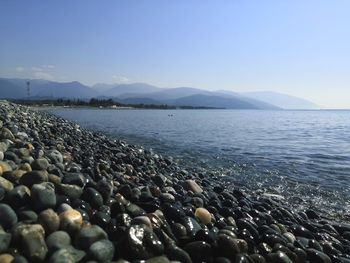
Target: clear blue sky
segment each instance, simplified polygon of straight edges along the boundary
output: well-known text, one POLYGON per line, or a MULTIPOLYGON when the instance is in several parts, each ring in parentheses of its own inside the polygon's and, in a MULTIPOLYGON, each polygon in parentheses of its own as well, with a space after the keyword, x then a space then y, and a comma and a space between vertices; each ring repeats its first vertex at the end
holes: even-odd
POLYGON ((306 0, 256 0, 226 1, 184 0, 94 1, 84 0, 30 1, 2 0, 0 6, 0 77, 18 77, 45 78, 60 81, 78 80, 85 84, 124 82, 145 82, 163 87, 189 86, 208 89, 224 89, 239 91, 272 90, 303 97, 327 107, 350 108, 350 0, 306 0))

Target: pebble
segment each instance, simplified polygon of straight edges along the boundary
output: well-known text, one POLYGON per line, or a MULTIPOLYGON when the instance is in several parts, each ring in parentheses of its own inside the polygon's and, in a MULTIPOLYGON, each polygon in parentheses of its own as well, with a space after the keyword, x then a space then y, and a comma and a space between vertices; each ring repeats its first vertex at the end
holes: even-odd
POLYGON ((0 230, 0 253, 2 253, 6 252, 10 244, 11 240, 11 234, 5 232, 0 230))
POLYGON ((52 209, 46 209, 41 212, 38 217, 38 223, 42 225, 44 227, 46 235, 48 235, 58 230, 60 225, 60 221, 59 217, 56 212, 52 209))
POLYGON ((59 215, 60 223, 60 229, 69 232, 74 232, 79 229, 80 229, 81 226, 83 221, 81 214, 79 211, 72 209, 70 209, 63 212, 59 215))
POLYGON ((0 263, 9 263, 13 262, 14 257, 10 254, 0 254, 0 263))
POLYGON ((48 251, 44 238, 45 232, 43 228, 40 224, 27 225, 19 225, 15 230, 15 240, 20 240, 21 244, 22 244, 24 253, 27 258, 31 261, 43 261, 45 258, 48 251))
POLYGON ((6 204, 0 203, 0 224, 4 229, 8 229, 10 228, 17 223, 18 219, 16 214, 14 210, 8 205, 6 204))
POLYGON ((80 229, 75 238, 74 243, 76 247, 81 249, 86 250, 95 242, 108 238, 107 233, 100 227, 96 225, 92 225, 90 226, 86 226, 80 229))
POLYGON ((183 185, 183 187, 187 190, 189 190, 195 193, 202 193, 203 191, 203 189, 193 180, 186 180, 183 185))
POLYGON ((4 189, 7 192, 12 190, 13 189, 13 185, 12 182, 11 182, 8 180, 0 176, 0 187, 4 189))
POLYGON ((31 171, 24 174, 22 176, 19 180, 19 183, 26 186, 30 187, 34 184, 38 184, 49 181, 48 180, 48 175, 47 171, 41 171, 35 170, 37 171, 31 171))
POLYGON ((211 245, 203 241, 196 241, 194 242, 188 243, 184 248, 185 251, 190 255, 191 259, 195 262, 202 262, 211 261, 212 255, 212 250, 211 245))
POLYGON ((201 223, 205 224, 209 224, 211 221, 211 215, 207 209, 203 208, 197 208, 195 212, 195 216, 199 219, 201 223))
POLYGON ((64 231, 56 231, 52 233, 46 238, 46 243, 48 248, 50 251, 54 251, 67 247, 71 245, 71 239, 68 233, 64 231))
POLYGON ((89 247, 88 252, 89 257, 99 262, 108 262, 112 260, 113 258, 115 249, 113 243, 110 241, 106 239, 102 240, 95 242, 89 247))
POLYGON ((32 204, 35 209, 39 211, 44 210, 42 209, 52 208, 56 206, 56 197, 54 184, 49 182, 45 182, 47 183, 35 184, 33 185, 31 189, 31 198, 32 204))
POLYGON ((34 161, 31 165, 32 170, 47 170, 47 169, 49 165, 49 161, 48 163, 47 159, 43 158, 41 158, 34 160, 34 161))

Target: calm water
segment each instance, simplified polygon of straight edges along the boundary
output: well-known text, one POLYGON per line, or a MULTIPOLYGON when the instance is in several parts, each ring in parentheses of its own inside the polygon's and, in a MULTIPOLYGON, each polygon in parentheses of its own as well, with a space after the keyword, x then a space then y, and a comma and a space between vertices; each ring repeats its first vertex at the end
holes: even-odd
POLYGON ((280 194, 286 198, 292 198, 294 204, 301 206, 306 205, 325 210, 331 213, 350 214, 350 111, 265 111, 243 110, 106 110, 81 109, 58 109, 51 111, 57 115, 75 121, 84 127, 104 132, 118 139, 126 139, 129 143, 142 145, 146 148, 150 148, 159 153, 172 156, 184 164, 190 164, 226 175, 223 179, 241 185, 246 185, 258 191, 280 194))

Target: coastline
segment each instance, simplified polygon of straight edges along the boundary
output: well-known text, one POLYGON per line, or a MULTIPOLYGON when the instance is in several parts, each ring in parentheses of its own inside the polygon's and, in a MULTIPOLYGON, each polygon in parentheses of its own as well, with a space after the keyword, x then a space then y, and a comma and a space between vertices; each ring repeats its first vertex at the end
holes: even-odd
POLYGON ((0 186, 4 189, 0 197, 0 223, 4 229, 1 234, 11 240, 4 248, 0 248, 0 254, 15 257, 14 247, 29 260, 56 262, 59 257, 73 258, 77 263, 92 260, 103 262, 122 259, 134 262, 147 259, 151 262, 297 262, 346 262, 350 256, 350 224, 331 221, 311 209, 304 212, 295 212, 278 196, 253 193, 232 185, 232 191, 222 182, 218 176, 187 170, 171 160, 137 146, 129 145, 123 141, 113 140, 104 135, 81 129, 78 125, 41 111, 34 111, 27 107, 0 101, 1 125, 1 150, 4 159, 1 163, 0 186), (71 241, 63 247, 52 247, 48 236, 57 241, 58 229, 68 234, 71 241), (107 251, 103 257, 97 248, 104 247, 107 251))

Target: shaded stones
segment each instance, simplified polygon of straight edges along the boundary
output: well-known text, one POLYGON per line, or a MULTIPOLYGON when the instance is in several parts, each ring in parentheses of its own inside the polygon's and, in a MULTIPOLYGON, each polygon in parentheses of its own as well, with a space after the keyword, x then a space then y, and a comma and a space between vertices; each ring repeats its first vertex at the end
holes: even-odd
POLYGON ((86 201, 94 208, 98 208, 103 205, 103 198, 101 194, 98 191, 91 187, 87 187, 84 191, 82 197, 85 201, 86 201))
POLYGON ((5 232, 0 230, 0 254, 6 251, 8 248, 10 244, 11 240, 11 234, 5 232))
POLYGON ((51 209, 48 209, 41 212, 38 217, 38 223, 42 225, 44 228, 47 235, 58 230, 60 225, 60 220, 58 215, 51 209))
POLYGON ((2 127, 0 131, 0 139, 8 139, 12 141, 15 139, 15 138, 13 134, 8 128, 2 127))
POLYGON ((16 224, 18 219, 16 214, 12 208, 9 205, 5 204, 1 203, 3 204, 0 204, 0 225, 5 229, 11 228, 14 224, 16 224))
POLYGON ((76 185, 80 187, 84 187, 86 183, 86 179, 83 174, 77 173, 66 173, 63 178, 62 183, 70 185, 76 185))
POLYGON ((48 168, 49 164, 50 163, 46 160, 48 159, 42 158, 38 158, 40 159, 33 160, 35 161, 31 164, 32 170, 46 170, 48 168))
POLYGON ((34 208, 40 211, 47 208, 51 208, 56 206, 56 199, 55 188, 53 184, 54 183, 46 182, 44 183, 38 184, 34 184, 31 189, 31 197, 32 203, 34 208))
POLYGON ((209 224, 211 221, 211 215, 207 209, 203 208, 197 208, 195 212, 195 216, 204 224, 209 224))
POLYGON ((190 256, 193 261, 196 262, 202 262, 211 261, 212 255, 212 250, 211 245, 203 241, 196 241, 187 244, 184 249, 190 256))
POLYGON ((63 184, 59 184, 57 187, 59 191, 60 192, 65 195, 69 197, 71 200, 75 200, 79 198, 83 193, 83 189, 80 187, 76 185, 63 184))
POLYGON ((95 242, 89 247, 88 252, 89 257, 99 262, 107 262, 111 261, 114 255, 114 250, 115 252, 114 246, 112 242, 106 239, 102 240, 100 240, 96 242, 95 242))
POLYGON ((104 239, 107 239, 107 233, 100 227, 96 225, 90 225, 92 226, 87 226, 80 229, 75 238, 74 243, 76 247, 84 250, 88 249, 91 245, 97 241, 104 239))
POLYGON ((48 180, 48 174, 46 171, 42 171, 34 170, 36 171, 31 171, 26 173, 19 179, 19 183, 30 187, 34 184, 38 184, 49 181, 48 180))
POLYGON ((68 233, 64 231, 58 231, 51 233, 46 239, 46 243, 49 250, 51 251, 55 251, 59 249, 64 248, 70 245, 71 245, 71 239, 68 233))

